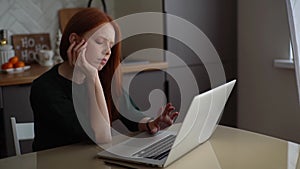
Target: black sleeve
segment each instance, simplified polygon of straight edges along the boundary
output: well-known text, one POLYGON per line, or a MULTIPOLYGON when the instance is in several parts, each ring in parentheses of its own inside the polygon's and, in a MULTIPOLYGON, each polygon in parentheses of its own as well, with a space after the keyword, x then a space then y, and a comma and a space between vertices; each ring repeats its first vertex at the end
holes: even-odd
POLYGON ((33 83, 31 90, 30 98, 31 106, 33 110, 34 114, 35 130, 35 141, 34 139, 35 150, 39 150, 44 149, 75 143, 83 140, 87 140, 88 138, 81 126, 77 118, 74 108, 72 100, 67 94, 58 88, 54 90, 56 84, 51 84, 47 85, 38 83, 37 84, 33 83))
POLYGON ((119 109, 120 115, 120 119, 125 126, 131 131, 138 131, 139 129, 138 127, 139 121, 146 117, 139 109, 127 93, 123 92, 123 94, 119 101, 120 107, 120 111, 119 109))

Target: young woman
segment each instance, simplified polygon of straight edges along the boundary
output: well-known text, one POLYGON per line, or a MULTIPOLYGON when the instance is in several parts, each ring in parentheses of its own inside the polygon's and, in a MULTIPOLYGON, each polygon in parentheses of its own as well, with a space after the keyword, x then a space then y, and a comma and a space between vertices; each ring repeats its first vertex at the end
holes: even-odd
POLYGON ((120 32, 118 27, 109 16, 95 8, 88 8, 79 12, 72 17, 68 23, 63 33, 60 46, 60 53, 65 62, 56 65, 33 82, 30 97, 31 105, 34 113, 35 133, 33 148, 36 151, 66 145, 75 143, 91 139, 98 144, 111 142, 111 122, 119 118, 126 126, 130 131, 147 131, 153 134, 164 128, 173 124, 173 120, 178 116, 178 112, 174 112, 175 108, 169 103, 164 107, 158 117, 154 119, 145 116, 132 107, 129 97, 122 91, 120 73, 117 68, 120 63, 121 48, 120 37, 120 32), (111 91, 115 92, 117 96, 117 103, 113 97, 111 91), (114 76, 116 82, 111 84, 114 76))

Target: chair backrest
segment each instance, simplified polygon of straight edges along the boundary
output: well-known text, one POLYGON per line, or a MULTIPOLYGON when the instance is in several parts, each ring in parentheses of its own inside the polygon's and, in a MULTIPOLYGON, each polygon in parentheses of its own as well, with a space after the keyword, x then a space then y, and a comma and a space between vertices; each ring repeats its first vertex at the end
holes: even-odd
POLYGON ((59 10, 58 12, 59 22, 59 26, 62 33, 63 33, 64 30, 68 22, 71 18, 72 16, 78 12, 83 9, 86 9, 84 8, 81 7, 77 8, 64 8, 59 10))
POLYGON ((11 117, 11 122, 13 134, 14 142, 15 147, 16 155, 21 155, 20 145, 20 141, 25 140, 30 140, 34 139, 34 124, 33 122, 25 123, 17 123, 15 117, 11 117))

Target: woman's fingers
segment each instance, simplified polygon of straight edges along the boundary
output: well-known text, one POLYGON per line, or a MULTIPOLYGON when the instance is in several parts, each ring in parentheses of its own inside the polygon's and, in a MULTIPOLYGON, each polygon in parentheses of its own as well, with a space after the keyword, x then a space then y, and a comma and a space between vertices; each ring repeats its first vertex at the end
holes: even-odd
POLYGON ((81 66, 85 65, 86 61, 87 62, 84 53, 85 55, 86 48, 83 48, 79 54, 78 53, 76 64, 77 66, 81 66))
POLYGON ((166 119, 170 118, 170 117, 173 113, 173 112, 175 109, 174 105, 173 107, 171 103, 168 103, 165 107, 163 113, 161 114, 159 119, 162 121, 166 121, 166 119))
POLYGON ((74 66, 80 54, 82 54, 83 49, 85 49, 87 45, 88 44, 84 41, 86 40, 81 40, 83 41, 80 41, 77 45, 75 41, 71 43, 67 51, 68 59, 70 65, 73 66, 74 66))
POLYGON ((77 53, 81 52, 78 50, 84 45, 85 41, 83 40, 82 40, 74 47, 73 52, 77 53))
POLYGON ((76 56, 77 56, 76 60, 80 57, 83 62, 85 62, 86 61, 85 54, 87 43, 85 42, 81 47, 77 49, 78 54, 77 52, 76 56))
POLYGON ((77 42, 72 42, 69 47, 67 51, 68 59, 69 64, 72 66, 74 66, 73 63, 73 49, 76 43, 77 42))
POLYGON ((152 128, 151 133, 155 133, 159 131, 161 129, 163 129, 173 124, 175 119, 179 114, 179 112, 174 112, 175 108, 171 103, 169 103, 165 105, 167 106, 161 108, 159 112, 161 112, 159 116, 152 122, 154 123, 156 127, 152 128))
POLYGON ((170 117, 172 120, 173 121, 177 116, 178 118, 179 112, 175 112, 173 113, 172 113, 170 117))
POLYGON ((164 113, 163 111, 162 116, 165 116, 169 114, 171 112, 169 111, 173 111, 171 110, 175 108, 170 104, 172 103, 168 103, 168 105, 167 103, 164 109, 164 113))
POLYGON ((82 50, 85 46, 85 41, 83 40, 79 42, 73 49, 73 58, 72 62, 73 60, 73 64, 74 66, 76 62, 78 57, 79 57, 80 54, 82 50))

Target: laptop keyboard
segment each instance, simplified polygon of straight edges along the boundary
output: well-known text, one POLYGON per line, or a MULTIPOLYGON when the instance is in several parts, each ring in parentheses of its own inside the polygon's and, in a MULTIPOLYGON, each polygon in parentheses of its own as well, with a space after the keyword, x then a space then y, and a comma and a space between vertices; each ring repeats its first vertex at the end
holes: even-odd
POLYGON ((135 157, 140 157, 152 159, 160 160, 167 156, 168 155, 170 151, 174 141, 176 137, 175 135, 168 135, 168 136, 150 145, 145 148, 134 154, 132 155, 135 157))

